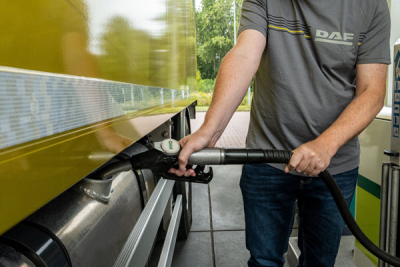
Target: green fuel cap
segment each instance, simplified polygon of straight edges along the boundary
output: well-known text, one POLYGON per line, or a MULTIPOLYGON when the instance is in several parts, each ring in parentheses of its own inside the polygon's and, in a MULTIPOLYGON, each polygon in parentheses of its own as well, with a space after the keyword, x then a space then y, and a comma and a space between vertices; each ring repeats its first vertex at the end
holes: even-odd
POLYGON ((180 144, 177 140, 173 139, 166 139, 162 141, 161 146, 162 150, 167 154, 173 155, 171 154, 177 154, 180 150, 180 144))

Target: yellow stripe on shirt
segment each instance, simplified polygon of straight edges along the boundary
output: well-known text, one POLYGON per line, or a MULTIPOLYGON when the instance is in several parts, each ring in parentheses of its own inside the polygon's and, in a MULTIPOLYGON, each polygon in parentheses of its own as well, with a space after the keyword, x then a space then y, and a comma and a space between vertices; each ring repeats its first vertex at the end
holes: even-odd
POLYGON ((310 38, 311 38, 311 36, 305 35, 304 34, 304 32, 300 30, 301 31, 297 31, 289 30, 288 28, 273 26, 275 25, 268 25, 268 27, 281 30, 284 30, 290 33, 299 33, 303 34, 305 36, 303 37, 310 38))

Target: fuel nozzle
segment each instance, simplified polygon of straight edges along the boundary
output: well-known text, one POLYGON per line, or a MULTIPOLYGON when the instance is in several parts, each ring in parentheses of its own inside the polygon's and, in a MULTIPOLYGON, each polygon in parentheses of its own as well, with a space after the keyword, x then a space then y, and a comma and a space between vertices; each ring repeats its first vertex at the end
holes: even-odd
POLYGON ((101 172, 100 179, 107 179, 117 172, 133 169, 150 169, 156 175, 161 176, 167 179, 200 183, 209 183, 213 176, 213 171, 211 167, 206 172, 206 165, 246 164, 263 163, 289 163, 292 154, 290 151, 282 150, 272 150, 236 148, 206 148, 194 153, 189 157, 188 162, 187 169, 195 167, 194 170, 196 175, 187 177, 183 176, 178 176, 167 171, 172 167, 179 168, 178 163, 178 159, 181 149, 180 143, 176 140, 172 139, 165 139, 154 148, 139 154, 133 156, 128 160, 115 163, 108 166, 101 172))
MULTIPOLYGON (((171 167, 175 168, 179 168, 178 161, 178 157, 181 150, 180 144, 177 140, 171 139, 164 139, 160 146, 161 150, 165 155, 165 158, 173 157, 175 159, 175 163, 167 168, 161 175, 163 178, 168 179, 180 181, 192 182, 201 183, 208 183, 212 180, 213 176, 213 171, 211 167, 206 172, 206 166, 200 162, 200 158, 189 159, 189 164, 185 167, 188 169, 193 168, 193 164, 197 166, 194 168, 195 176, 188 176, 190 177, 182 176, 178 176, 172 173, 167 172, 171 167)), ((207 157, 206 161, 213 161, 212 157, 217 155, 217 153, 211 153, 213 154, 208 153, 205 157, 207 157)))
MULTIPOLYGON (((205 172, 205 165, 216 165, 260 163, 288 163, 292 155, 291 151, 281 150, 246 149, 241 148, 237 149, 225 148, 205 148, 194 153, 189 157, 188 161, 189 165, 186 167, 191 169, 194 164, 198 167, 194 168, 196 176, 184 177, 174 175, 170 173, 166 173, 162 176, 167 179, 205 183, 210 183, 213 173, 211 166, 209 172, 205 172)), ((169 153, 170 147, 174 147, 175 141, 180 148, 180 146, 178 141, 171 139, 163 140, 161 147, 165 153, 169 153)), ((175 165, 176 169, 179 166, 175 165)))

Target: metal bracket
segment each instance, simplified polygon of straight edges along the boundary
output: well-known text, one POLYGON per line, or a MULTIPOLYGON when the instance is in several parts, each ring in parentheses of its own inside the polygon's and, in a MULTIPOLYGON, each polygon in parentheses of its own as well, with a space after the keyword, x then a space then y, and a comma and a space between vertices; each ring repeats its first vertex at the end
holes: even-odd
POLYGON ((158 228, 166 206, 168 198, 169 198, 175 182, 168 180, 160 179, 148 203, 142 213, 134 228, 129 236, 114 265, 114 267, 144 267, 146 264, 156 236, 158 228))
POLYGON ((152 144, 157 143, 155 142, 160 142, 167 138, 171 138, 171 127, 173 123, 171 120, 169 120, 162 124, 147 135, 148 138, 152 144))
POLYGON ((384 154, 388 156, 394 157, 398 157, 399 156, 399 152, 398 152, 391 150, 384 150, 384 154))
POLYGON ((113 190, 112 187, 112 183, 115 177, 115 174, 112 178, 105 180, 97 180, 88 178, 84 178, 80 183, 79 185, 79 189, 81 190, 91 197, 102 202, 107 203, 109 202, 113 190))

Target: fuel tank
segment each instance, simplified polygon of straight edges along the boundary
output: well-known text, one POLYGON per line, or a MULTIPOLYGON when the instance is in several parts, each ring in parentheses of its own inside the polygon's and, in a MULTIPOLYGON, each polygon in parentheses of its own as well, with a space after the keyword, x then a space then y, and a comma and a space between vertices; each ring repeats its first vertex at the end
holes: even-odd
MULTIPOLYGON (((150 193, 147 189, 151 188, 154 178, 150 172, 135 172, 130 171, 118 174, 108 180, 102 181, 94 179, 95 174, 90 178, 85 178, 7 232, 3 234, 0 240, 0 266, 80 266, 84 267, 93 266, 112 266, 141 213, 144 204, 150 193)), ((135 154, 148 149, 141 145, 136 144, 128 149, 127 154, 135 154)))

